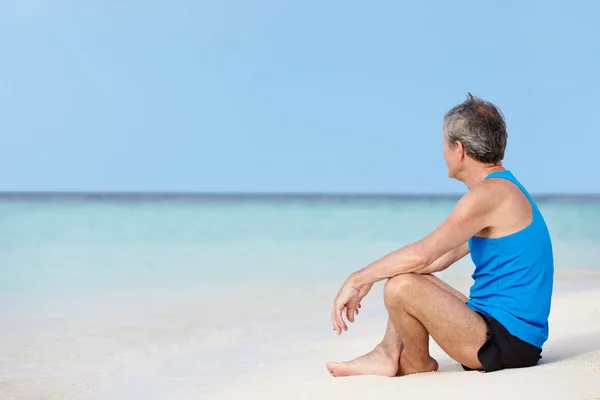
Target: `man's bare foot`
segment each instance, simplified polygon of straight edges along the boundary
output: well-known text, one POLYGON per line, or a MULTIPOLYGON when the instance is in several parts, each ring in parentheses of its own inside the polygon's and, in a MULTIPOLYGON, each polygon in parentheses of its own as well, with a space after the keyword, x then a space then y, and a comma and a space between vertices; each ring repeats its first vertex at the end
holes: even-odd
POLYGON ((397 371, 397 376, 413 374, 418 373, 438 371, 439 366, 435 359, 431 357, 425 362, 419 363, 415 363, 410 361, 402 354, 399 361, 399 367, 397 371))
POLYGON ((398 370, 398 354, 380 346, 377 346, 370 352, 353 360, 345 362, 327 362, 326 366, 332 376, 337 377, 360 375, 376 375, 390 377, 395 376, 398 370))

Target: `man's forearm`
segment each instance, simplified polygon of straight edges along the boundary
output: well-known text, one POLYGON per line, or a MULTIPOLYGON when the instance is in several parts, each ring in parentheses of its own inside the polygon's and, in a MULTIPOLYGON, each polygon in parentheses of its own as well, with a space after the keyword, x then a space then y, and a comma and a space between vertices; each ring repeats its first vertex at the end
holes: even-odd
POLYGON ((429 263, 419 254, 417 245, 413 244, 393 252, 371 264, 363 269, 354 273, 350 278, 357 287, 377 282, 400 274, 413 272, 423 274, 428 274, 441 271, 447 268, 455 262, 467 255, 469 251, 468 243, 464 244, 448 252, 433 262, 429 263))
POLYGON ((359 287, 375 283, 381 280, 405 273, 419 272, 430 264, 421 256, 416 244, 412 244, 393 252, 372 263, 366 267, 352 274, 350 278, 354 286, 359 287))
POLYGON ((425 268, 419 271, 419 273, 424 274, 430 274, 442 271, 446 269, 457 261, 461 259, 469 253, 469 248, 468 243, 464 243, 464 244, 448 252, 430 264, 425 268))

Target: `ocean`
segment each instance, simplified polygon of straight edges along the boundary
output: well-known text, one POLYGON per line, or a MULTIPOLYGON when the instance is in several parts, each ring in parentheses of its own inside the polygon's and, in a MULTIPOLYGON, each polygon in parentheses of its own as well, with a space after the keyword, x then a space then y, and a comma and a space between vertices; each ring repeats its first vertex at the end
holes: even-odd
MULTIPOLYGON (((348 275, 391 251, 422 238, 443 221, 459 198, 452 196, 232 195, 4 194, 0 196, 0 390, 0 398, 91 398, 95 399, 140 398, 194 398, 211 385, 291 353, 289 342, 330 335, 329 308, 338 289, 348 275)), ((558 275, 571 279, 600 271, 600 197, 546 196, 535 198, 550 229, 558 275)), ((467 285, 474 267, 467 257, 439 275, 448 282, 467 285)), ((380 299, 374 299, 370 315, 385 313, 380 299)))

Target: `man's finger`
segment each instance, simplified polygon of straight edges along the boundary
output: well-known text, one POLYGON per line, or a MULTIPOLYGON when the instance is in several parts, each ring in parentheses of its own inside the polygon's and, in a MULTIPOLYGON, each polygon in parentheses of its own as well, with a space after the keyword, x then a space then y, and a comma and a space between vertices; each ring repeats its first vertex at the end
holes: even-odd
POLYGON ((332 326, 333 330, 332 328, 333 331, 338 331, 338 329, 336 321, 335 312, 336 309, 335 304, 334 306, 331 313, 332 326))
POLYGON ((342 330, 346 331, 347 329, 347 327, 343 318, 342 313, 342 307, 341 307, 337 310, 336 314, 336 318, 339 329, 338 334, 342 334, 341 333, 342 330))
POLYGON ((336 310, 335 316, 336 326, 336 330, 338 335, 342 334, 341 333, 342 328, 342 324, 340 321, 341 317, 340 319, 341 310, 337 309, 336 310))
POLYGON ((341 313, 341 309, 336 303, 332 312, 332 320, 334 324, 334 329, 339 336, 341 334, 342 326, 340 322, 339 314, 341 313))
POLYGON ((347 307, 346 316, 349 322, 353 323, 354 321, 354 316, 356 313, 357 308, 350 308, 352 307, 348 308, 347 307))

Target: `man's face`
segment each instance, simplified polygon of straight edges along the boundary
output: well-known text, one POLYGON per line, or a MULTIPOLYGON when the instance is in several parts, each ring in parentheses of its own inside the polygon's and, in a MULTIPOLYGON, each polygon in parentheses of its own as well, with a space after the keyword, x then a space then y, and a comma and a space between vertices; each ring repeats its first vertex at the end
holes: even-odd
POLYGON ((444 136, 443 141, 444 150, 443 152, 444 158, 447 166, 448 172, 448 177, 452 178, 452 151, 449 146, 447 141, 444 136))
POLYGON ((459 145, 457 144, 453 147, 450 146, 444 136, 443 140, 444 152, 444 158, 447 166, 448 172, 448 178, 456 178, 456 173, 459 167, 460 158, 459 155, 459 148, 458 150, 459 145))

